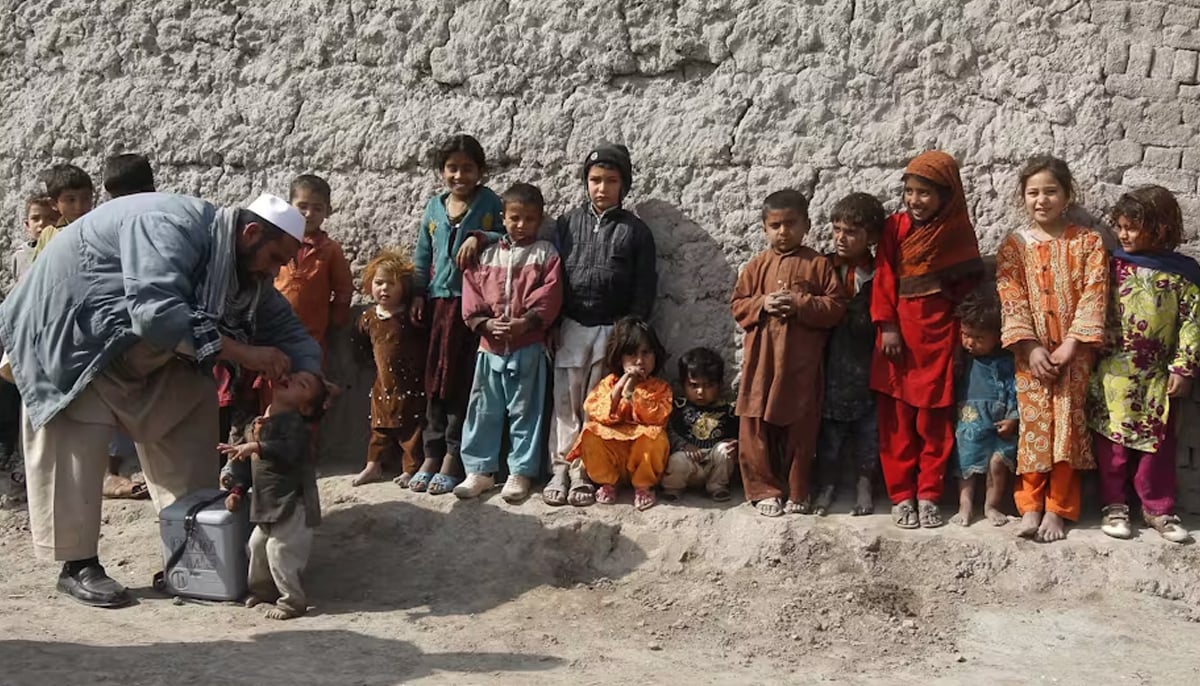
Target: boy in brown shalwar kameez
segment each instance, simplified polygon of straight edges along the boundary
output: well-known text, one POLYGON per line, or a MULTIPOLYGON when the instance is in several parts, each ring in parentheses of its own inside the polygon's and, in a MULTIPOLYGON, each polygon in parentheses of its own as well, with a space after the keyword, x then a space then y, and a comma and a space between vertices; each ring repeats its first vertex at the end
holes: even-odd
POLYGON ((807 198, 796 189, 774 192, 765 199, 762 216, 769 249, 752 258, 740 274, 732 296, 732 312, 737 323, 746 333, 743 345, 743 367, 738 400, 740 465, 747 498, 765 516, 803 512, 809 499, 810 472, 820 420, 823 379, 824 346, 830 330, 843 316, 847 300, 831 261, 801 244, 810 226, 807 198), (787 506, 781 501, 786 487, 787 506))

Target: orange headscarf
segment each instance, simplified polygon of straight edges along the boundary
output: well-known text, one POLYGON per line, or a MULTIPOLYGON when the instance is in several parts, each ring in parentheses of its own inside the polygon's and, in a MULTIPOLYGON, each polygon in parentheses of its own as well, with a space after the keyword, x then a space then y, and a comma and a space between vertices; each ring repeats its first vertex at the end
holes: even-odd
POLYGON ((900 297, 917 297, 942 291, 944 285, 982 273, 983 268, 976 235, 968 213, 958 165, 952 156, 942 151, 927 151, 914 158, 904 170, 904 176, 916 175, 948 190, 948 197, 943 198, 945 203, 936 216, 921 226, 914 226, 901 243, 898 270, 900 297))

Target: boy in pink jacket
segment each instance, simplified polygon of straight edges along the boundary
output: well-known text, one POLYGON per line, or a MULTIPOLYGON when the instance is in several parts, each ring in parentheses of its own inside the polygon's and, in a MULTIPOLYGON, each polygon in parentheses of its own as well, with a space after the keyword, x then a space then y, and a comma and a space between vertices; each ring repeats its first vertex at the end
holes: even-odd
POLYGON ((502 195, 503 221, 508 234, 483 251, 476 266, 464 271, 462 290, 463 317, 468 327, 481 337, 474 376, 463 432, 461 457, 467 477, 453 492, 461 499, 475 498, 495 485, 495 475, 499 470, 499 439, 507 424, 511 446, 507 459, 510 473, 500 496, 508 502, 520 502, 529 495, 532 478, 538 474, 543 437, 544 410, 548 369, 545 342, 546 330, 557 320, 563 297, 559 255, 551 243, 536 238, 544 215, 544 198, 537 187, 518 182, 502 195))

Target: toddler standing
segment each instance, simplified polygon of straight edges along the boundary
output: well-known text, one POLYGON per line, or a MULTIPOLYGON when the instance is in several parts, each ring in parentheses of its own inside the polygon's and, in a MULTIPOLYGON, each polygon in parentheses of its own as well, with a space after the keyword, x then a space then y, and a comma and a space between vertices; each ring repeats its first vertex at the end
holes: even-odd
POLYGON ((836 486, 843 473, 843 451, 850 442, 857 479, 856 502, 851 513, 856 516, 871 514, 874 510, 873 482, 879 469, 879 444, 876 399, 869 383, 872 356, 875 345, 875 327, 871 320, 870 308, 873 278, 875 272, 872 248, 880 240, 886 216, 883 206, 874 196, 864 193, 852 193, 837 202, 830 212, 835 252, 826 256, 833 262, 839 280, 849 298, 844 319, 832 330, 826 350, 826 375, 821 424, 817 444, 817 495, 813 510, 819 516, 827 515, 836 494, 836 486))
POLYGON ((544 200, 539 188, 518 182, 502 195, 504 226, 508 234, 482 252, 478 264, 464 271, 462 315, 468 327, 480 336, 473 384, 463 432, 462 457, 467 479, 453 490, 458 498, 474 498, 493 487, 499 467, 500 439, 506 429, 509 437, 508 477, 500 496, 508 502, 520 502, 528 496, 532 481, 539 473, 539 458, 543 451, 547 370, 546 332, 558 316, 562 301, 561 268, 558 255, 551 242, 536 239, 544 215, 544 200))
POLYGON ((954 311, 962 297, 974 287, 983 269, 975 231, 969 218, 957 161, 942 151, 929 151, 915 157, 904 170, 903 211, 888 218, 877 254, 871 306, 872 319, 878 328, 878 348, 873 360, 869 385, 878 392, 880 457, 895 524, 904 529, 941 527, 944 523, 938 504, 944 489, 945 470, 953 450, 955 411, 953 366, 960 337, 954 311))
POLYGON ((769 248, 750 260, 739 275, 730 303, 735 321, 745 332, 742 375, 736 410, 740 420, 739 434, 740 466, 747 500, 764 516, 810 512, 809 480, 821 412, 824 346, 830 330, 842 319, 847 299, 831 261, 801 244, 810 227, 808 199, 798 190, 783 190, 768 195, 763 204, 762 221, 769 248))
POLYGON ((390 461, 401 466, 402 472, 394 481, 402 487, 407 487, 423 458, 421 428, 425 418, 424 370, 427 353, 427 332, 413 323, 410 316, 412 293, 413 265, 405 256, 397 251, 384 250, 368 263, 363 276, 363 290, 375 303, 362 312, 354 331, 354 338, 359 350, 370 349, 377 374, 370 393, 371 430, 365 467, 351 482, 355 486, 378 480, 382 475, 382 463, 390 461))
POLYGON ((475 262, 480 248, 501 238, 501 199, 483 183, 487 168, 485 153, 478 140, 468 135, 456 135, 443 142, 435 156, 436 169, 449 190, 429 200, 416 236, 414 298, 411 310, 416 323, 429 327, 430 336, 425 376, 427 412, 424 440, 425 462, 409 484, 412 491, 437 495, 450 492, 461 480, 458 475, 463 426, 472 380, 471 372, 478 344, 477 336, 466 326, 462 314, 462 270, 475 262))
POLYGON ((246 431, 247 442, 234 446, 222 444, 217 447, 230 461, 222 473, 222 484, 233 487, 226 503, 227 508, 236 508, 247 485, 234 475, 246 460, 250 460, 251 521, 256 524, 249 541, 249 595, 246 601, 247 608, 270 602, 275 606, 265 614, 270 619, 290 619, 304 614, 307 609, 306 596, 299 580, 310 555, 314 528, 320 523, 320 507, 315 464, 311 449, 309 426, 318 422, 329 394, 325 383, 312 372, 297 372, 272 384, 272 402, 263 416, 253 421, 246 431))
POLYGON ((729 481, 737 462, 737 442, 738 422, 733 403, 720 398, 724 380, 724 362, 718 354, 708 348, 694 348, 679 359, 679 378, 684 390, 683 396, 676 399, 668 425, 668 434, 671 450, 662 480, 663 495, 672 501, 678 499, 686 488, 703 487, 714 501, 725 501, 730 498, 729 481))
POLYGON ((1017 534, 1047 542, 1065 538, 1065 521, 1076 521, 1080 513, 1080 470, 1095 468, 1091 437, 1087 431, 1085 406, 1088 383, 1097 346, 1103 339, 1108 282, 1105 251, 1099 235, 1067 221, 1065 213, 1073 198, 1074 180, 1065 161, 1042 155, 1029 160, 1019 175, 1019 187, 1031 223, 1010 233, 997 253, 997 280, 1003 315, 1002 344, 1014 353, 1020 425, 1015 501, 1022 518, 1017 534))
POLYGON ((1093 432, 1104 508, 1103 532, 1119 539, 1132 537, 1126 494, 1130 483, 1140 500, 1144 522, 1169 541, 1181 543, 1191 539, 1175 511, 1176 483, 1176 403, 1187 399, 1200 364, 1200 267, 1195 260, 1174 251, 1183 239, 1182 213, 1172 193, 1159 186, 1147 186, 1122 195, 1112 213, 1120 246, 1112 256, 1107 345, 1089 384, 1088 425, 1093 432))
POLYGON ((999 509, 1008 485, 1008 476, 1015 468, 1019 419, 1015 380, 1015 365, 1011 354, 1000 347, 1001 329, 1001 313, 995 283, 985 282, 963 300, 956 313, 960 321, 962 347, 967 354, 956 384, 958 419, 955 433, 959 480, 960 511, 950 520, 957 525, 968 526, 971 522, 976 486, 981 475, 986 475, 985 516, 996 526, 1004 526, 1009 520, 999 509))
POLYGON ((616 323, 608 340, 605 357, 609 373, 590 393, 583 407, 587 418, 576 445, 568 454, 568 460, 580 460, 587 476, 598 486, 594 502, 609 504, 616 503, 618 483, 628 479, 635 489, 634 504, 638 510, 648 509, 657 502, 652 489, 659 483, 666 466, 670 445, 665 428, 671 412, 672 396, 670 385, 658 376, 667 354, 650 324, 634 317, 626 317, 616 323))

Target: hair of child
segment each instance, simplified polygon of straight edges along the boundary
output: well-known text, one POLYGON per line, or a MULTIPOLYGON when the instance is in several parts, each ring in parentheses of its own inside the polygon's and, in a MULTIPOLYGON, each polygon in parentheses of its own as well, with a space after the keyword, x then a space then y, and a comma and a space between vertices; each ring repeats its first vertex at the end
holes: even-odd
POLYGON ((1030 158, 1022 168, 1018 175, 1017 196, 1019 201, 1023 196, 1029 179, 1040 172, 1048 172, 1064 190, 1067 196, 1068 203, 1075 203, 1078 193, 1074 178, 1067 163, 1061 159, 1047 155, 1037 155, 1030 158))
POLYGON ((103 188, 114 198, 144 192, 155 192, 153 173, 149 160, 145 156, 135 153, 125 153, 110 156, 105 159, 103 170, 103 188))
POLYGON ((724 377, 724 361, 716 352, 708 348, 698 347, 686 352, 678 361, 679 382, 685 383, 690 379, 717 384, 723 383, 724 377))
POLYGON ((968 293, 957 307, 955 314, 962 325, 978 330, 994 332, 998 334, 1001 330, 1002 323, 1001 306, 995 281, 985 281, 968 293))
POLYGON ((1183 235, 1183 223, 1181 209, 1174 195, 1164 187, 1156 185, 1147 185, 1123 194, 1111 210, 1111 219, 1114 224, 1122 217, 1128 221, 1141 227, 1141 231, 1149 234, 1152 248, 1160 250, 1174 250, 1181 244, 1183 235))
POLYGON ((289 200, 294 198, 298 191, 302 189, 318 194, 324 199, 327 205, 332 205, 332 190, 328 181, 322 177, 312 174, 301 174, 292 179, 289 186, 289 200))
POLYGON ((56 217, 58 213, 53 201, 50 197, 43 195, 34 195, 27 198, 25 205, 25 212, 27 216, 29 209, 36 206, 44 209, 56 217))
POLYGON ((450 157, 457 153, 464 153, 479 167, 481 172, 486 171, 487 166, 485 152, 479 141, 472 136, 465 134, 457 134, 446 139, 434 152, 434 165, 436 171, 442 171, 450 157))
POLYGON ((886 212, 881 202, 873 195, 861 192, 854 192, 835 202, 830 214, 831 223, 842 223, 864 229, 869 240, 878 241, 882 235, 887 216, 886 212))
POLYGON ((660 373, 667 356, 665 349, 651 325, 638 317, 629 316, 621 319, 615 323, 606 347, 605 361, 610 373, 617 376, 625 374, 622 359, 625 355, 633 355, 643 345, 650 349, 655 357, 655 364, 651 374, 656 375, 660 373))
POLYGON ((809 200, 801 191, 794 189, 784 189, 770 194, 763 200, 762 217, 764 221, 769 211, 796 210, 804 219, 809 220, 809 200))
POLYGON ((85 171, 75 165, 67 164, 57 164, 41 172, 41 179, 46 188, 46 195, 56 201, 64 192, 75 190, 86 190, 94 193, 95 188, 91 179, 85 171))
POLYGON ((412 291, 411 282, 415 270, 411 261, 403 251, 396 249, 384 249, 377 254, 367 265, 364 271, 362 285, 363 293, 369 296, 371 292, 371 284, 380 272, 387 273, 402 289, 401 297, 397 300, 402 303, 408 303, 412 291))
POLYGON ((518 182, 508 188, 501 197, 502 203, 506 206, 509 202, 525 205, 529 205, 536 206, 544 215, 545 203, 543 195, 538 187, 528 183, 518 182))

